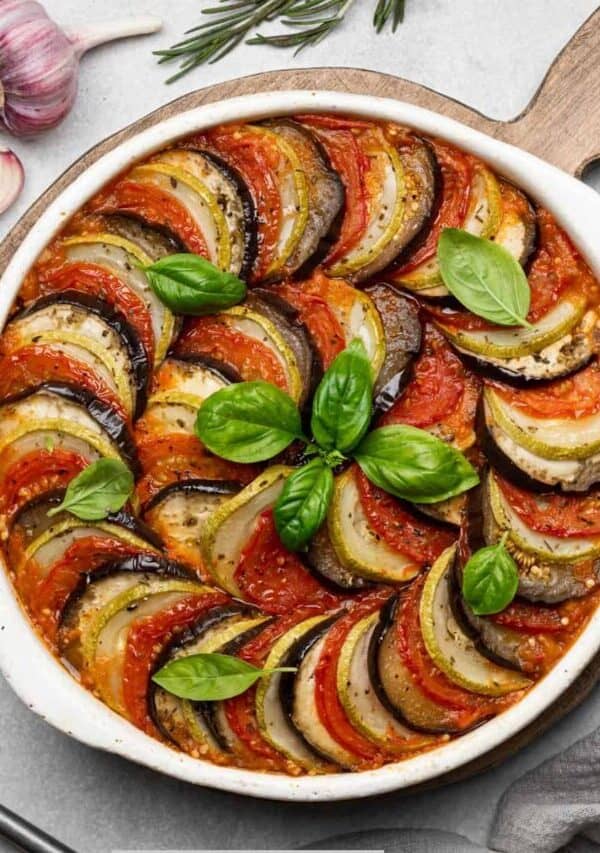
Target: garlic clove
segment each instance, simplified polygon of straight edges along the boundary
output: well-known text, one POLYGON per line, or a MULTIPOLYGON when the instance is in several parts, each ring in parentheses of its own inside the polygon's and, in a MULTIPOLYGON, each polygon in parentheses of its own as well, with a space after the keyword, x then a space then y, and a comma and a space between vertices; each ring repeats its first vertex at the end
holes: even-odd
POLYGON ((19 196, 23 187, 25 178, 24 169, 20 160, 14 152, 6 148, 0 148, 0 214, 5 212, 19 196))

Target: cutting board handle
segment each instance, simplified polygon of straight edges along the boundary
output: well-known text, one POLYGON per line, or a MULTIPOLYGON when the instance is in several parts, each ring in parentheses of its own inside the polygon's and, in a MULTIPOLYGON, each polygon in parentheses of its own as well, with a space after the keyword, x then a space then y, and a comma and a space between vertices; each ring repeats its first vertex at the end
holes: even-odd
POLYGON ((579 177, 589 163, 600 157, 600 9, 597 9, 585 22, 554 61, 536 94, 526 109, 512 121, 499 126, 496 136, 524 148, 579 177))

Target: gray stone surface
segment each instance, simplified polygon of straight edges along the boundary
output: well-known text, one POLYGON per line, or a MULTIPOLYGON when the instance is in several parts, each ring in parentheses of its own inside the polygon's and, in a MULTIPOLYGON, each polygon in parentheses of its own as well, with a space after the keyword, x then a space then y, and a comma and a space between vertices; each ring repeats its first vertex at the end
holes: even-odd
MULTIPOLYGON (((11 142, 27 166, 27 188, 18 205, 0 219, 0 233, 4 233, 33 199, 75 158, 103 137, 185 91, 236 76, 295 64, 302 66, 330 64, 365 67, 406 76, 466 102, 492 116, 507 119, 523 107, 537 87, 551 59, 597 5, 593 0, 491 0, 408 0, 407 21, 396 36, 372 37, 368 23, 373 3, 359 1, 346 27, 317 48, 296 57, 270 49, 242 48, 217 65, 202 69, 171 87, 163 87, 164 71, 156 66, 149 50, 171 43, 196 19, 201 0, 47 0, 46 7, 59 21, 70 24, 137 12, 156 12, 167 21, 162 35, 101 48, 83 60, 77 107, 61 127, 36 142, 11 142)), ((81 853, 106 853, 114 848, 193 849, 292 848, 343 832, 381 827, 433 827, 458 833, 484 844, 495 805, 508 783, 595 728, 600 710, 600 689, 568 718, 512 760, 474 780, 414 796, 392 795, 380 800, 309 806, 260 802, 193 787, 163 777, 115 757, 89 749, 55 731, 27 711, 4 682, 0 680, 0 801, 70 844, 81 853)))

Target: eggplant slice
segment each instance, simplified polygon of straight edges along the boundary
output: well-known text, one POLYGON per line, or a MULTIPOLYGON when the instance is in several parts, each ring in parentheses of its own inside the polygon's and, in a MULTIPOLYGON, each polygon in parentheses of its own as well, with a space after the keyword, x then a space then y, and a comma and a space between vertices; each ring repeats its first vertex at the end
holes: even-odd
POLYGON ((333 241, 339 215, 343 208, 345 195, 344 186, 338 174, 333 170, 323 147, 316 136, 306 127, 293 120, 287 119, 273 119, 263 124, 284 139, 297 153, 306 177, 308 213, 303 232, 294 250, 285 263, 285 267, 278 272, 279 277, 290 275, 304 275, 326 255, 333 241))
POLYGON ((345 566, 338 556, 330 536, 328 524, 324 522, 309 544, 305 559, 310 568, 321 578, 338 588, 350 592, 357 592, 369 586, 369 581, 345 566))

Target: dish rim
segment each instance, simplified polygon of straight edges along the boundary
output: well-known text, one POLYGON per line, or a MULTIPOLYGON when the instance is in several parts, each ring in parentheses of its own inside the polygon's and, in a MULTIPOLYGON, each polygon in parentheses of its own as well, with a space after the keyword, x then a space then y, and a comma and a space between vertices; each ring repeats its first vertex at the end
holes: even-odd
MULTIPOLYGON (((553 669, 514 706, 473 731, 429 752, 370 771, 295 777, 214 765, 175 751, 143 733, 78 684, 44 645, 19 603, 4 562, 0 558, 0 668, 11 686, 27 706, 56 728, 86 744, 109 751, 183 781, 259 798, 293 801, 333 801, 377 795, 430 781, 481 757, 529 725, 557 700, 582 672, 600 648, 600 607, 579 637, 553 669)), ((196 107, 155 123, 119 144, 86 169, 52 202, 28 232, 8 264, 0 282, 0 324, 2 328, 23 279, 35 259, 76 210, 115 175, 143 157, 181 137, 218 124, 306 112, 348 114, 405 124, 425 133, 439 136, 478 156, 529 193, 553 213, 582 252, 594 272, 600 278, 600 241, 591 224, 600 217, 600 197, 583 183, 533 155, 447 117, 415 105, 393 99, 322 90, 283 90, 240 96, 196 107)))

